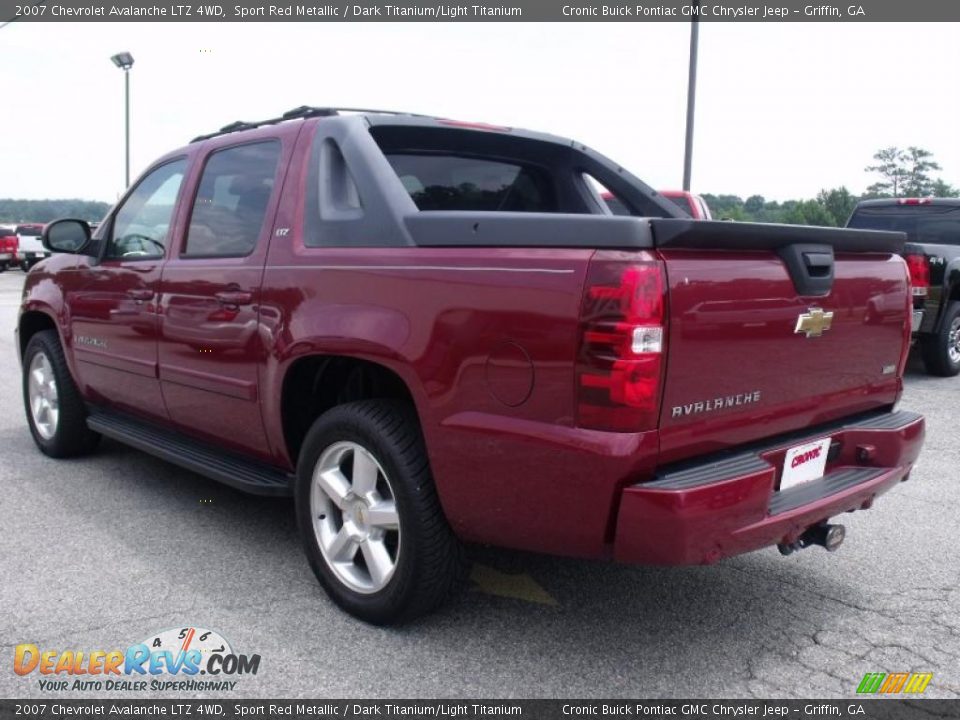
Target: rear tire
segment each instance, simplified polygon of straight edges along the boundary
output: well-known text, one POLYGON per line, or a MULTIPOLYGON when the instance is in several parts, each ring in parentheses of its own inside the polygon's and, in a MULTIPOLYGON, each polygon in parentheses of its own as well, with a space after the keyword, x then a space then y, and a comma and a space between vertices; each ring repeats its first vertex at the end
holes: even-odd
POLYGON ((0 273, 2 273, 6 271, 8 267, 8 263, 7 262, 4 262, 0 263, 0 273))
POLYGON ((51 457, 64 458, 85 454, 93 450, 99 442, 100 435, 90 430, 86 424, 86 408, 68 368, 56 330, 39 331, 31 337, 24 354, 22 384, 25 409, 29 427, 34 440, 41 452, 51 457))
POLYGON ((947 305, 940 331, 936 333, 923 336, 920 343, 921 354, 928 373, 943 377, 956 376, 960 371, 960 302, 954 301, 947 305))
POLYGON ((21 270, 25 273, 29 272, 31 266, 29 262, 26 260, 22 260, 19 265, 21 270))
POLYGON ((345 404, 331 409, 316 420, 306 436, 299 458, 295 493, 298 524, 310 566, 328 595, 340 608, 362 620, 377 625, 400 624, 432 611, 451 595, 465 576, 466 564, 463 550, 444 516, 430 472, 429 463, 416 415, 407 404, 390 400, 370 400, 345 404))

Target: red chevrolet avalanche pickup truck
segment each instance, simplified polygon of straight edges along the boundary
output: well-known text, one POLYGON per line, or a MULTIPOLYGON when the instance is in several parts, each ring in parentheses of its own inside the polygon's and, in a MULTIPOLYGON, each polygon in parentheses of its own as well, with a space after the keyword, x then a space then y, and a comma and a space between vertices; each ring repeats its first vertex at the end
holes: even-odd
POLYGON ((40 451, 57 458, 88 452, 105 435, 250 493, 293 496, 307 558, 329 596, 348 612, 373 623, 399 622, 434 609, 464 576, 463 543, 487 543, 534 551, 655 565, 703 563, 777 544, 784 553, 815 543, 833 549, 844 537, 833 516, 866 507, 909 475, 925 435, 922 416, 897 408, 910 336, 910 292, 900 233, 694 221, 621 167, 578 143, 528 131, 400 114, 301 108, 263 123, 237 123, 164 156, 139 178, 92 236, 85 222, 62 219, 47 226, 43 241, 57 254, 37 265, 27 278, 18 328, 27 421, 40 451), (632 215, 611 216, 597 188, 611 191, 632 215))

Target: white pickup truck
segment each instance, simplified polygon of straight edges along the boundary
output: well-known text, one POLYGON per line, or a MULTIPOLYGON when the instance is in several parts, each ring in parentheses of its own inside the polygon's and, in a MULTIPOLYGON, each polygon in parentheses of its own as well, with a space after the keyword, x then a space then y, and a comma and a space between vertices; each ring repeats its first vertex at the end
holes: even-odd
POLYGON ((51 255, 50 251, 43 247, 41 237, 44 226, 40 224, 18 224, 15 229, 18 240, 18 255, 21 269, 25 272, 29 271, 32 266, 51 255))

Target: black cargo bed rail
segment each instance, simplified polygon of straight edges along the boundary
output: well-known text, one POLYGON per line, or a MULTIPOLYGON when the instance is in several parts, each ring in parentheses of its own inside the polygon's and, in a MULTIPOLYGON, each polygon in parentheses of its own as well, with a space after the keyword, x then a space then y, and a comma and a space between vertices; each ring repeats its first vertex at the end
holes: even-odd
POLYGON ((827 246, 838 252, 901 254, 906 241, 905 233, 792 225, 617 216, 582 214, 459 211, 422 211, 405 216, 404 221, 415 245, 429 247, 567 247, 625 249, 681 248, 688 249, 748 251, 777 251, 792 245, 812 245, 827 246))
POLYGON ((794 244, 809 244, 828 245, 836 252, 886 253, 901 254, 907 239, 905 233, 895 232, 797 225, 748 223, 725 221, 703 221, 680 219, 651 219, 650 223, 655 247, 662 248, 744 250, 762 250, 775 251, 794 244))

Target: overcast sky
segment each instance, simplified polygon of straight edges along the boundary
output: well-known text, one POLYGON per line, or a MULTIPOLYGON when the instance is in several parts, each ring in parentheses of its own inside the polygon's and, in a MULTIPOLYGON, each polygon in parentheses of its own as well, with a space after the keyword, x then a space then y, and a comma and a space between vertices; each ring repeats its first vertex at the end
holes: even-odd
MULTIPOLYGON (((680 187, 682 174, 689 25, 685 23, 490 24, 198 23, 15 23, 0 30, 0 71, 4 100, 0 117, 0 197, 35 198, 66 197, 114 201, 123 186, 123 80, 108 58, 122 49, 132 52, 132 172, 134 177, 157 156, 232 121, 264 119, 301 104, 382 107, 531 128, 575 138, 614 158, 656 188, 680 187)), ((702 23, 693 183, 695 191, 783 199, 814 196, 821 188, 843 185, 858 193, 874 180, 863 171, 876 148, 916 144, 934 152, 948 182, 960 186, 960 95, 952 85, 960 59, 960 27, 956 24, 810 24, 792 23, 702 23)))

